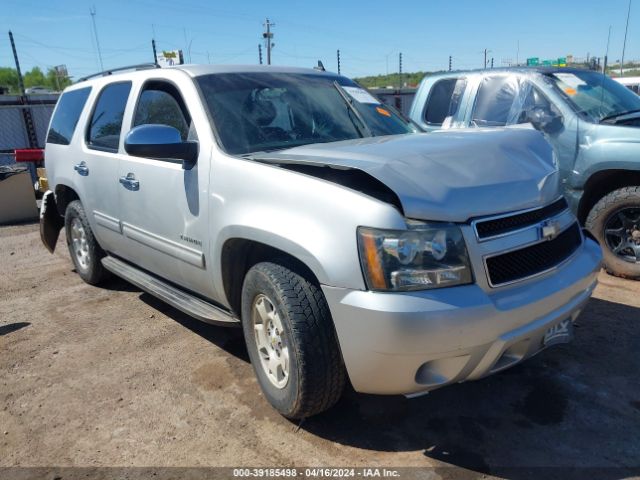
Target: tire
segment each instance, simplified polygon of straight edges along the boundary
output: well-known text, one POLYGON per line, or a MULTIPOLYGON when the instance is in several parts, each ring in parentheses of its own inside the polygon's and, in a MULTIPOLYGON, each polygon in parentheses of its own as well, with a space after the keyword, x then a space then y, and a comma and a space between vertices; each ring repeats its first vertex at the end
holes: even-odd
POLYGON ((333 323, 325 297, 319 287, 295 271, 278 264, 267 262, 254 265, 245 276, 242 293, 242 323, 249 356, 263 393, 272 406, 285 417, 292 419, 300 419, 323 412, 335 404, 342 394, 346 380, 346 375, 333 323), (269 357, 281 362, 269 375, 269 357), (271 339, 270 347, 259 348, 257 339, 271 339), (268 315, 271 321, 260 315, 260 311, 268 315), (286 376, 282 367, 288 367, 286 376))
POLYGON ((586 227, 598 240, 602 248, 605 268, 608 273, 615 276, 631 279, 640 279, 640 186, 622 188, 614 191, 600 199, 589 213, 586 223, 586 227))
POLYGON ((81 202, 78 199, 69 203, 65 212, 65 227, 66 239, 70 255, 75 267, 76 271, 85 282, 92 285, 96 285, 100 283, 108 277, 108 271, 102 266, 101 259, 106 255, 98 243, 91 229, 81 202))

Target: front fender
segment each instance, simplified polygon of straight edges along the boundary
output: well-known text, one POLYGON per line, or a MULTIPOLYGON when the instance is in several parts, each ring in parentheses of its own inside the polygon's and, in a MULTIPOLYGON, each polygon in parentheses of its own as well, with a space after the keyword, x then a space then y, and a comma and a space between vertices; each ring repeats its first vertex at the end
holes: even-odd
POLYGON ((640 142, 630 139, 605 139, 593 142, 589 142, 588 136, 581 144, 579 153, 574 168, 571 184, 572 188, 581 190, 588 179, 598 172, 608 170, 617 170, 640 171, 640 142))

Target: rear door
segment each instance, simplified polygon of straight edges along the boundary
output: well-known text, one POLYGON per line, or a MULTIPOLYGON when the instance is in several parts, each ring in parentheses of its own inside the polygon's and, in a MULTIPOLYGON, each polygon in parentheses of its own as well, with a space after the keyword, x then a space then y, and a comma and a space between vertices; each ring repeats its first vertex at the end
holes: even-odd
MULTIPOLYGON (((122 230, 126 243, 125 257, 146 270, 196 292, 206 295, 210 293, 211 281, 207 274, 208 261, 205 254, 209 243, 207 232, 207 198, 209 171, 209 152, 200 148, 199 158, 192 169, 183 169, 181 161, 144 158, 124 155, 119 166, 119 178, 123 181, 118 186, 121 209, 122 230)), ((175 83, 159 79, 146 81, 138 86, 135 93, 135 101, 129 115, 127 131, 140 125, 151 124, 167 125, 178 129, 183 140, 198 140, 197 129, 206 129, 206 125, 196 125, 185 100, 185 95, 175 83)), ((192 84, 193 91, 188 92, 193 99, 197 94, 192 84)))

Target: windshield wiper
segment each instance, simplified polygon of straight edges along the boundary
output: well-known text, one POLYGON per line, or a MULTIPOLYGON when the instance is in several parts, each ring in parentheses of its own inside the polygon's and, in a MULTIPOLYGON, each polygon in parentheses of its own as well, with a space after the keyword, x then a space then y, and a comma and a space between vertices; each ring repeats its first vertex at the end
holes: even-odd
POLYGON ((602 123, 608 120, 616 119, 617 118, 626 115, 640 112, 640 109, 634 109, 626 111, 620 112, 606 116, 600 119, 599 122, 602 123))
POLYGON ((355 122, 352 122, 362 137, 372 137, 373 135, 370 129, 364 120, 361 114, 355 107, 353 103, 353 100, 337 81, 334 81, 333 84, 336 89, 347 105, 348 109, 354 114, 363 128, 358 127, 355 122))

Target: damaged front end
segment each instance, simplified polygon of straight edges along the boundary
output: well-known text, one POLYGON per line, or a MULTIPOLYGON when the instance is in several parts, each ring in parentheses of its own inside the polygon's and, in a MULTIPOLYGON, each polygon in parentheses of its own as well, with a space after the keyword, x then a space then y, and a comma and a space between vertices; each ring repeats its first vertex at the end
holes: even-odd
POLYGON ((54 253, 60 231, 64 225, 64 220, 59 214, 54 193, 54 192, 48 189, 43 196, 40 211, 40 233, 41 239, 44 245, 50 253, 54 253))

